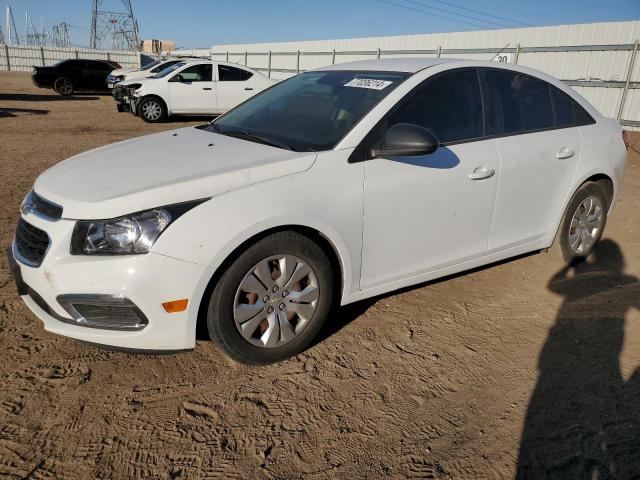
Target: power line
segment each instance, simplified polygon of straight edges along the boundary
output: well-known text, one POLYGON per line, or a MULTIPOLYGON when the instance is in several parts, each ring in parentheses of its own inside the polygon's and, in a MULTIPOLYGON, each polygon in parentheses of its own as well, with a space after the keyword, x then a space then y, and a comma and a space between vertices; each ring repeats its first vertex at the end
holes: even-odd
POLYGON ((527 23, 495 15, 465 7, 458 5, 442 0, 429 0, 429 1, 438 3, 446 5, 452 7, 478 14, 509 22, 514 23, 525 26, 534 26, 534 25, 527 23))
POLYGON ((377 0, 380 2, 413 11, 440 18, 477 27, 484 29, 492 29, 495 27, 489 27, 475 23, 469 22, 462 20, 441 15, 420 9, 400 4, 387 0, 377 0))
POLYGON ((490 24, 503 27, 510 28, 513 26, 506 24, 471 16, 445 9, 429 5, 413 0, 404 0, 405 2, 431 9, 454 15, 469 19, 487 23, 490 24))

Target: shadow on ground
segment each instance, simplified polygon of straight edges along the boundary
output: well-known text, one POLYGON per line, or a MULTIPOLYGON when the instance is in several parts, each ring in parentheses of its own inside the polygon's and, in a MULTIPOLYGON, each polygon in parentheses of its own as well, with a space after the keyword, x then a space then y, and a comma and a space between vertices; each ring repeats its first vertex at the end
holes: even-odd
POLYGON ((10 118, 18 116, 31 115, 45 115, 49 113, 49 110, 39 109, 31 109, 9 108, 0 108, 0 118, 10 118))
POLYGON ((625 260, 618 244, 606 239, 598 247, 590 261, 562 268, 550 281, 548 288, 564 299, 539 358, 539 378, 528 407, 518 459, 517 479, 640 479, 640 368, 626 381, 621 374, 620 361, 624 338, 625 318, 630 310, 640 308, 640 284, 638 278, 624 274, 625 260))
POLYGON ((81 101, 94 100, 98 100, 99 96, 91 96, 96 94, 87 95, 75 94, 72 96, 67 96, 44 94, 40 95, 32 94, 12 94, 0 94, 0 101, 24 101, 29 102, 62 101, 83 100, 81 101))

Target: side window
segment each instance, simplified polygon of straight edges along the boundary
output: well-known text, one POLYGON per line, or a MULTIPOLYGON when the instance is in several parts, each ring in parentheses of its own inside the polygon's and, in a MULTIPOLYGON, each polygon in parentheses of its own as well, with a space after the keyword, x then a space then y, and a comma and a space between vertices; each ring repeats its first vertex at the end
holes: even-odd
POLYGON ((243 81, 247 80, 253 76, 252 73, 245 70, 224 65, 218 65, 218 75, 219 81, 243 81))
POLYGON ((555 125, 558 127, 567 127, 575 125, 574 101, 566 94, 550 84, 549 88, 551 91, 555 120, 555 125))
POLYGON ((212 64, 199 64, 188 67, 180 72, 178 75, 182 76, 183 81, 189 82, 212 81, 212 64))
POLYGON ((485 73, 486 83, 488 87, 487 97, 490 105, 487 109, 487 133, 492 134, 512 134, 555 127, 553 107, 548 83, 532 77, 515 72, 504 70, 487 69, 485 73))
POLYGON ((444 73, 432 79, 428 79, 404 100, 400 107, 389 115, 389 126, 399 123, 411 123, 421 125, 434 133, 443 144, 482 137, 484 135, 482 101, 477 69, 465 69, 444 73))

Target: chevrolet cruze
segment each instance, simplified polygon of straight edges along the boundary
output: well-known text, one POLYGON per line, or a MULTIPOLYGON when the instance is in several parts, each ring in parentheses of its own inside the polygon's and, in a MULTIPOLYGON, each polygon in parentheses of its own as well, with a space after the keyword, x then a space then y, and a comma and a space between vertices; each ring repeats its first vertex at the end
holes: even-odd
POLYGON ((588 255, 602 236, 607 217, 619 193, 626 153, 619 122, 604 117, 572 89, 550 76, 523 67, 487 62, 400 58, 341 64, 303 73, 269 88, 207 125, 178 129, 105 146, 63 161, 41 174, 23 202, 13 246, 14 271, 20 295, 48 331, 97 344, 138 351, 176 351, 193 349, 197 324, 206 325, 212 341, 234 360, 257 364, 277 361, 302 351, 331 317, 331 308, 510 257, 552 247, 568 262, 588 255))

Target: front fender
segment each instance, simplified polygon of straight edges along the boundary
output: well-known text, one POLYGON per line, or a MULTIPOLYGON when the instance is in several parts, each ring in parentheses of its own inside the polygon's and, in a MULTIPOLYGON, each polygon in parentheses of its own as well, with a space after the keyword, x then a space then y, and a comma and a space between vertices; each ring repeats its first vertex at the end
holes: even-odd
POLYGON ((317 230, 333 247, 342 267, 343 302, 359 290, 359 278, 362 244, 363 164, 347 164, 349 150, 321 153, 313 167, 307 171, 270 180, 231 191, 217 196, 193 209, 174 222, 160 238, 152 250, 156 253, 203 265, 206 269, 194 298, 200 298, 214 273, 233 251, 250 239, 269 230, 290 226, 305 227, 317 230))

